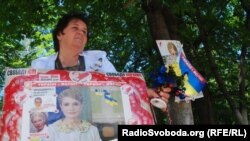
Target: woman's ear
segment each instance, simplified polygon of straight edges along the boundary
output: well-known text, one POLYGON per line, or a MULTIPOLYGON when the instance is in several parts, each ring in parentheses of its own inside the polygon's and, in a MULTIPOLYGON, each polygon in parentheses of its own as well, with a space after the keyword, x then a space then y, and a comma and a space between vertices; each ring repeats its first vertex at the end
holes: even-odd
POLYGON ((59 32, 57 35, 57 38, 59 42, 61 39, 62 33, 59 32))

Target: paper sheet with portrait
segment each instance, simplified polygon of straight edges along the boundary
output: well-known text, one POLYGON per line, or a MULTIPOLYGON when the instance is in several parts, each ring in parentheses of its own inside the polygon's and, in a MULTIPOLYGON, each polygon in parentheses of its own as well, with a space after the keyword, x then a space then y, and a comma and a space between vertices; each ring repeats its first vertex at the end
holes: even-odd
POLYGON ((93 139, 87 133, 94 134, 104 140, 112 140, 117 138, 117 125, 122 124, 138 125, 145 124, 155 124, 148 99, 147 94, 145 81, 141 73, 109 73, 89 72, 73 71, 53 70, 47 71, 45 70, 25 69, 6 69, 6 81, 4 95, 3 113, 2 117, 4 121, 4 125, 2 128, 3 136, 0 136, 0 140, 5 141, 12 139, 12 141, 36 141, 52 139, 53 140, 85 140, 96 140, 99 138, 93 139), (71 131, 73 136, 80 135, 75 139, 65 135, 71 135, 71 131), (58 136, 57 132, 63 132, 65 136, 58 136), (70 119, 77 119, 76 116, 80 119, 69 123, 70 119), (57 133, 52 134, 55 130, 57 133))
MULTIPOLYGON (((183 46, 180 41, 174 40, 156 40, 156 42, 165 65, 167 67, 171 66, 177 76, 183 76, 183 80, 185 89, 185 92, 186 98, 182 100, 192 100, 203 97, 202 89, 203 89, 206 83, 206 81, 203 77, 188 60, 185 55, 183 48, 183 46)), ((175 96, 175 101, 181 101, 180 97, 175 96)))

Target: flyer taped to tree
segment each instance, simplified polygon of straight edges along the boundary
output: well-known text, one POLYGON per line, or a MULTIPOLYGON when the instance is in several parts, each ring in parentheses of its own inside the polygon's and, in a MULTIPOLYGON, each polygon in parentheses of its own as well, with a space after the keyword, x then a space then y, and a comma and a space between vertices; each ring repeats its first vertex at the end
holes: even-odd
POLYGON ((90 141, 95 140, 116 140, 118 135, 117 130, 119 124, 136 125, 153 125, 155 124, 148 97, 146 87, 146 83, 141 73, 111 73, 89 72, 76 71, 54 70, 46 71, 26 68, 28 69, 6 69, 6 80, 4 94, 4 98, 2 118, 4 124, 1 130, 2 133, 0 137, 0 141, 53 141, 57 140, 64 141, 79 141, 86 140, 90 141))
POLYGON ((175 40, 157 40, 156 42, 158 46, 161 55, 166 68, 166 72, 174 81, 170 82, 170 83, 174 82, 169 86, 174 85, 175 101, 177 102, 185 100, 192 100, 203 97, 202 89, 203 89, 206 83, 206 81, 202 76, 188 60, 185 55, 183 50, 183 46, 179 41, 175 40))

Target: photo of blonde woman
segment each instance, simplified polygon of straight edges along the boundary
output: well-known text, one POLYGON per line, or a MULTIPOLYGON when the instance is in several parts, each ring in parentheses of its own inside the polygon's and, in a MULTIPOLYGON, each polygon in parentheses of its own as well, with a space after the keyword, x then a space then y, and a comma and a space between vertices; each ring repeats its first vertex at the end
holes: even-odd
POLYGON ((165 63, 168 65, 170 65, 177 62, 178 55, 178 51, 176 45, 172 42, 168 42, 167 45, 167 49, 169 53, 169 55, 166 55, 164 58, 165 63))
POLYGON ((82 110, 84 106, 83 99, 83 93, 80 88, 76 87, 72 87, 65 89, 57 96, 58 104, 64 116, 60 119, 53 123, 49 125, 49 136, 48 141, 84 141, 82 140, 91 141, 101 141, 101 140, 98 129, 86 120, 82 120, 81 117, 82 110))
POLYGON ((47 124, 48 119, 47 114, 44 112, 31 112, 30 117, 30 121, 32 124, 30 125, 32 125, 30 129, 30 133, 47 133, 48 127, 47 128, 48 122, 47 124))
POLYGON ((178 52, 177 48, 173 42, 169 42, 167 46, 168 50, 170 54, 170 55, 175 56, 179 55, 178 54, 178 52))

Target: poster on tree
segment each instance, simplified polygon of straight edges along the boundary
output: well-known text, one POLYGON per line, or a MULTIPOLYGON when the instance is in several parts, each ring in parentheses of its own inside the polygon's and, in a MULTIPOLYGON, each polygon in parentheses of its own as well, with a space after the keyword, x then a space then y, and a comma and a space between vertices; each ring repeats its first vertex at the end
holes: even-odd
POLYGON ((183 46, 180 41, 176 40, 156 40, 157 45, 164 63, 166 69, 166 73, 164 76, 169 77, 164 79, 168 81, 167 83, 166 81, 168 87, 172 87, 173 92, 175 95, 175 100, 176 102, 188 100, 192 100, 203 97, 202 89, 203 89, 206 83, 206 81, 203 77, 196 69, 188 60, 185 55, 183 48, 183 46))
POLYGON ((5 141, 67 141, 71 140, 78 141, 86 140, 90 141, 103 140, 113 140, 117 139, 117 128, 119 124, 138 125, 151 125, 155 124, 147 94, 145 81, 141 73, 109 73, 91 72, 52 70, 48 71, 25 68, 23 69, 6 69, 6 78, 2 118, 4 123, 0 140, 5 141))

